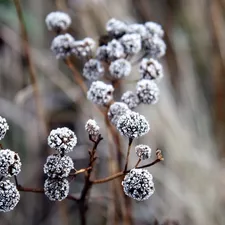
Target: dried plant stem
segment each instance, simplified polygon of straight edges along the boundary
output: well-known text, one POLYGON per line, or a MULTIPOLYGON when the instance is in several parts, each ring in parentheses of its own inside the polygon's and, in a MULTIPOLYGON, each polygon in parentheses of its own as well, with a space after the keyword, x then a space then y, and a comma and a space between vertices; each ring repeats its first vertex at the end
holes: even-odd
POLYGON ((37 109, 37 114, 44 130, 45 134, 47 134, 47 128, 45 118, 44 108, 41 101, 40 93, 38 85, 36 72, 34 66, 31 56, 29 44, 27 31, 25 25, 23 14, 20 2, 20 0, 13 0, 14 2, 18 17, 20 26, 20 29, 22 37, 23 50, 28 64, 29 74, 31 82, 32 87, 34 92, 34 96, 37 109))
POLYGON ((136 169, 137 167, 140 163, 141 162, 141 158, 139 158, 135 166, 136 169))
POLYGON ((133 140, 132 138, 129 138, 128 148, 127 152, 126 161, 124 169, 124 171, 127 171, 128 164, 129 160, 129 158, 131 147, 133 140))

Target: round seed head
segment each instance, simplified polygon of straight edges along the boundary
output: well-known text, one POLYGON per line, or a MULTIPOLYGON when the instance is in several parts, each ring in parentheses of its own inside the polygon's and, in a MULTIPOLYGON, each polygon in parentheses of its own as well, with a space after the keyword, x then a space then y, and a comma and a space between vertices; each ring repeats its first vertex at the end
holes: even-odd
POLYGON ((137 145, 135 148, 136 154, 140 159, 145 160, 150 158, 151 156, 151 148, 147 145, 139 144, 141 145, 137 145))
POLYGON ((126 114, 129 110, 128 106, 124 103, 120 102, 116 102, 112 104, 111 104, 108 111, 108 117, 112 124, 114 124, 116 126, 119 119, 122 115, 126 114))
POLYGON ((120 37, 125 34, 127 29, 127 25, 123 22, 114 18, 113 18, 109 20, 106 25, 106 29, 109 34, 113 36, 118 38, 119 37, 120 37))
POLYGON ((4 181, 0 181, 0 211, 3 212, 8 212, 12 210, 13 210, 18 203, 20 199, 20 195, 18 190, 17 189, 15 185, 8 180, 4 181))
POLYGON ((113 94, 114 90, 113 86, 109 84, 105 84, 104 82, 100 81, 96 81, 92 83, 87 93, 87 98, 94 103, 99 105, 103 105, 103 106, 108 104, 113 98, 113 94))
POLYGON ((144 39, 147 33, 146 27, 142 24, 130 24, 132 25, 128 25, 128 29, 127 33, 134 34, 135 34, 135 33, 140 35, 142 40, 143 39, 144 39))
POLYGON ((95 140, 96 140, 100 133, 100 131, 99 133, 100 127, 98 126, 96 121, 92 119, 89 119, 86 124, 85 127, 85 129, 90 136, 95 140))
POLYGON ((139 71, 142 78, 142 79, 146 79, 158 81, 163 77, 163 70, 162 65, 156 60, 151 58, 149 59, 145 58, 141 60, 140 67, 139 71))
POLYGON ((124 55, 124 49, 120 42, 114 39, 113 40, 109 42, 107 46, 108 48, 107 47, 108 53, 108 58, 112 61, 123 57, 124 55))
POLYGON ((147 170, 143 169, 132 169, 125 177, 122 183, 123 189, 125 194, 130 197, 138 201, 142 201, 148 199, 154 192, 154 185, 152 176, 147 170))
POLYGON ((48 137, 48 145, 52 148, 56 150, 61 154, 64 154, 69 152, 73 150, 77 143, 77 138, 74 132, 70 130, 70 129, 66 127, 62 127, 62 128, 53 129, 50 133, 48 137))
POLYGON ((129 75, 131 71, 131 66, 130 62, 124 59, 119 59, 114 61, 110 64, 109 69, 110 73, 113 78, 118 79, 125 77, 129 75))
POLYGON ((3 176, 8 177, 15 176, 19 174, 21 170, 21 163, 20 158, 18 154, 8 149, 4 149, 0 150, 0 174, 3 176))
POLYGON ((166 49, 166 45, 164 41, 160 38, 157 36, 151 36, 149 34, 143 42, 143 47, 146 52, 147 52, 150 57, 155 58, 160 58, 165 55, 166 49))
POLYGON ((127 54, 131 55, 136 54, 141 50, 141 36, 139 34, 135 33, 131 34, 127 34, 123 35, 121 39, 120 40, 120 41, 124 48, 124 52, 127 54))
POLYGON ((63 12, 56 11, 58 12, 52 12, 47 15, 45 20, 48 30, 53 30, 57 32, 59 32, 65 30, 69 27, 71 23, 71 19, 69 15, 63 12))
POLYGON ((137 95, 141 103, 148 104, 155 104, 157 103, 159 99, 160 91, 156 83, 153 81, 145 79, 142 79, 137 83, 136 90, 137 95))
POLYGON ((161 38, 164 36, 164 32, 161 25, 157 23, 153 22, 146 22, 145 25, 146 29, 149 34, 153 36, 155 35, 161 38))
POLYGON ((146 134, 150 129, 149 124, 145 117, 141 115, 138 113, 131 111, 128 112, 120 117, 117 123, 117 128, 123 136, 125 136, 132 139, 137 138, 146 134))
POLYGON ((103 45, 99 47, 98 47, 96 51, 96 58, 101 61, 107 61, 109 60, 108 55, 109 49, 107 45, 103 45))
POLYGON ((6 119, 0 116, 0 140, 2 140, 4 138, 7 131, 8 129, 9 131, 9 127, 7 122, 6 119))
POLYGON ((92 55, 92 53, 95 47, 95 42, 92 38, 86 37, 88 38, 82 39, 84 40, 74 41, 73 46, 74 54, 75 52, 76 56, 82 58, 92 55))
POLYGON ((69 193, 69 182, 65 179, 53 179, 49 178, 45 180, 44 186, 44 190, 45 194, 49 199, 49 200, 54 201, 61 201, 67 197, 69 193))
POLYGON ((139 104, 140 102, 138 96, 136 95, 137 94, 131 91, 128 91, 126 92, 122 95, 121 100, 123 102, 131 109, 132 109, 136 108, 139 104))
POLYGON ((53 178, 59 178, 68 177, 70 172, 74 167, 73 161, 72 161, 71 157, 67 156, 66 155, 62 156, 58 154, 55 154, 48 156, 45 164, 44 165, 44 172, 48 177, 53 178))
POLYGON ((57 59, 61 58, 65 58, 69 56, 73 53, 74 53, 74 47, 73 49, 75 39, 69 34, 61 34, 63 35, 59 35, 54 38, 51 45, 51 49, 56 56, 57 59))
POLYGON ((97 80, 101 78, 104 74, 104 67, 102 66, 100 61, 95 59, 91 59, 85 63, 84 66, 83 71, 83 75, 86 79, 91 80, 97 80))

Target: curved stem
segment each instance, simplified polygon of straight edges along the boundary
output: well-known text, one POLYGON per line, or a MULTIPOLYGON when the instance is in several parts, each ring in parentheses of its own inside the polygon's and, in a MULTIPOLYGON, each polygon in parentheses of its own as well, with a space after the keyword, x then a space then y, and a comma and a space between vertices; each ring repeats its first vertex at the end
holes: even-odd
POLYGON ((141 162, 141 158, 139 158, 135 166, 136 169, 137 167, 140 163, 141 162))
POLYGON ((129 138, 128 148, 127 152, 126 161, 124 169, 124 171, 126 171, 128 166, 129 158, 131 147, 133 140, 132 138, 129 138))

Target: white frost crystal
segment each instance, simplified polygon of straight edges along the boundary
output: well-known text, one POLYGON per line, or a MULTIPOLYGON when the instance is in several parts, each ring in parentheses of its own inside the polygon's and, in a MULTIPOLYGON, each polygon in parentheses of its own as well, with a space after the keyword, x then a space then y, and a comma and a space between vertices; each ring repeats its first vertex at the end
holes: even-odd
POLYGON ((121 39, 120 40, 120 41, 124 48, 124 52, 130 55, 137 54, 141 49, 141 36, 139 34, 133 33, 135 34, 127 34, 123 35, 121 39))
POLYGON ((4 149, 0 150, 0 175, 7 177, 15 176, 19 174, 21 170, 21 163, 19 155, 13 151, 12 151, 8 149, 4 149))
POLYGON ((141 145, 137 145, 135 148, 136 155, 141 159, 144 160, 149 159, 151 156, 151 148, 147 145, 139 144, 141 145))
POLYGON ((125 77, 129 75, 131 71, 131 66, 130 62, 125 59, 119 59, 114 61, 110 64, 109 69, 110 73, 113 78, 118 79, 125 77))
POLYGON ((153 22, 146 22, 145 25, 147 32, 153 36, 155 35, 161 38, 164 36, 164 32, 161 25, 157 23, 153 22))
POLYGON ((48 137, 48 145, 52 148, 56 150, 61 154, 64 154, 69 152, 73 150, 77 143, 77 138, 74 132, 69 129, 70 128, 64 127, 62 128, 53 129, 48 137))
POLYGON ((106 29, 109 34, 116 37, 119 37, 125 34, 127 29, 127 25, 123 22, 114 18, 113 18, 109 20, 106 25, 106 29))
POLYGON ((104 74, 104 67, 102 66, 100 61, 95 59, 91 59, 85 63, 84 66, 83 71, 83 75, 86 79, 91 80, 97 80, 101 78, 104 74))
POLYGON ((131 91, 127 91, 122 95, 121 100, 123 102, 131 109, 133 109, 137 107, 140 103, 140 101, 137 95, 135 95, 137 94, 131 91))
POLYGON ((8 180, 4 181, 0 181, 0 211, 3 212, 8 212, 12 210, 13 210, 18 203, 20 199, 20 195, 18 190, 17 189, 15 185, 8 180))
POLYGON ((6 119, 0 116, 0 140, 2 140, 4 138, 7 131, 8 129, 9 131, 9 127, 7 122, 6 119))
POLYGON ((90 136, 95 139, 99 136, 100 132, 99 133, 100 128, 95 120, 91 119, 89 119, 86 124, 85 127, 85 129, 90 136))
POLYGON ((79 57, 83 58, 86 57, 91 56, 93 51, 95 47, 95 41, 91 38, 88 37, 82 40, 74 41, 73 46, 73 50, 76 56, 79 57))
POLYGON ((145 104, 156 104, 158 102, 159 98, 160 91, 157 85, 154 81, 145 79, 143 79, 139 81, 136 86, 136 92, 138 97, 140 101, 141 102, 145 104))
POLYGON ((130 111, 120 117, 117 123, 117 128, 123 136, 125 136, 131 139, 137 138, 146 134, 150 129, 149 124, 145 117, 144 116, 132 111, 130 111))
POLYGON ((125 194, 130 197, 138 201, 142 201, 147 199, 153 194, 155 190, 154 187, 153 178, 152 176, 147 170, 143 169, 132 169, 125 177, 122 183, 123 189, 125 194))
POLYGON ((71 23, 71 19, 69 15, 63 12, 57 11, 56 12, 52 12, 47 15, 45 20, 48 30, 53 30, 57 32, 59 32, 65 30, 69 27, 71 23))
POLYGON ((104 82, 100 81, 96 81, 92 83, 87 93, 87 98, 94 103, 99 105, 103 105, 103 106, 108 104, 113 98, 113 94, 114 90, 113 86, 110 84, 105 84, 104 82))

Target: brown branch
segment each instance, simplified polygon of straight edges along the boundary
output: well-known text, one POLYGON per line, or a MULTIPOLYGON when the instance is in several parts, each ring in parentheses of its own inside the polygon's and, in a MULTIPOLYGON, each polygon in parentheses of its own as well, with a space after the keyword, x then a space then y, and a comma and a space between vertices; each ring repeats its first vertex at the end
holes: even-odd
POLYGON ((129 160, 129 158, 131 147, 133 140, 132 138, 129 138, 128 148, 127 152, 126 161, 124 169, 124 171, 127 171, 128 164, 129 160))
POLYGON ((44 108, 41 101, 40 93, 38 85, 36 72, 34 66, 31 56, 29 44, 28 36, 26 28, 22 10, 20 2, 20 0, 13 0, 15 5, 19 22, 22 39, 23 49, 28 65, 29 74, 31 82, 32 87, 34 92, 34 96, 37 108, 37 114, 41 123, 42 123, 42 127, 44 130, 45 134, 47 134, 47 128, 45 118, 44 108))
POLYGON ((137 168, 141 161, 141 158, 139 158, 135 166, 135 168, 137 168))

